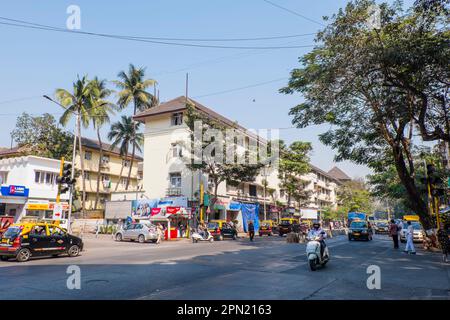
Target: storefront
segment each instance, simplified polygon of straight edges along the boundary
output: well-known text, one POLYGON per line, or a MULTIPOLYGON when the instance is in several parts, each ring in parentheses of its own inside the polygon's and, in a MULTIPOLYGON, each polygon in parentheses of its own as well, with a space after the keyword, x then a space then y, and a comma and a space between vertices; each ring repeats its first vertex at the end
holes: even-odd
POLYGON ((29 189, 24 186, 12 185, 2 186, 0 189, 0 204, 1 202, 0 211, 0 215, 6 215, 14 217, 14 221, 18 221, 23 214, 24 216, 26 203, 29 195, 29 189))
MULTIPOLYGON (((53 213, 55 202, 43 199, 32 199, 27 202, 26 206, 26 210, 25 217, 31 218, 42 219, 53 219, 53 213)), ((63 218, 67 217, 67 213, 70 205, 66 202, 61 203, 63 211, 63 218)))

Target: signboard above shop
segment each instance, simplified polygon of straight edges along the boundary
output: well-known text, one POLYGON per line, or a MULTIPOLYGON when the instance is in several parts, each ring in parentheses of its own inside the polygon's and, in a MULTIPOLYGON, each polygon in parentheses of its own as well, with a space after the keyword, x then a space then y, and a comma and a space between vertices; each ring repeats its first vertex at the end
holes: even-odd
POLYGON ((24 186, 12 185, 8 185, 10 186, 2 186, 0 190, 2 196, 8 197, 6 196, 13 197, 28 197, 29 195, 29 188, 27 188, 24 186))

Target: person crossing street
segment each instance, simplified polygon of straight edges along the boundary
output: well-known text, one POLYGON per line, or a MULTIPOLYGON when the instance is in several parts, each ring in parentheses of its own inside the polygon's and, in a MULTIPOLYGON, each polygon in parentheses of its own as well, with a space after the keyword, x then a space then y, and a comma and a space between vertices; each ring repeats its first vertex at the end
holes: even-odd
POLYGON ((248 225, 248 230, 250 241, 254 241, 253 240, 255 234, 255 230, 254 225, 252 221, 250 221, 248 225))
POLYGON ((416 253, 413 241, 414 233, 414 229, 411 223, 411 221, 408 221, 407 224, 406 239, 407 241, 404 253, 416 254, 416 253))

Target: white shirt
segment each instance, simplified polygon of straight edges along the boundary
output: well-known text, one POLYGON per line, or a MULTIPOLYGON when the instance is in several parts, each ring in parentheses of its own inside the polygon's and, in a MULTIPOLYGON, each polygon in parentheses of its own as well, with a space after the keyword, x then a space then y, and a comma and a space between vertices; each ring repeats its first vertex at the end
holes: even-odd
POLYGON ((317 230, 313 228, 308 233, 308 237, 311 238, 323 236, 321 237, 326 238, 326 232, 321 228, 317 229, 317 230), (323 235, 322 233, 323 231, 323 235))

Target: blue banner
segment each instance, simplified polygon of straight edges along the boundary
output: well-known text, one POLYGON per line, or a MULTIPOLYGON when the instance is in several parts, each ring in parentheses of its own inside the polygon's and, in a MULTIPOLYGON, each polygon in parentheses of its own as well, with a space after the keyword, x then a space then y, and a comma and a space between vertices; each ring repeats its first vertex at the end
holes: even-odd
POLYGON ((24 186, 11 185, 9 186, 2 186, 0 191, 3 196, 26 197, 30 196, 29 195, 29 189, 24 186))
POLYGON ((242 203, 241 205, 241 209, 243 220, 243 227, 245 232, 248 232, 248 224, 251 220, 252 221, 254 225, 255 233, 258 233, 259 227, 259 204, 252 204, 242 203))
POLYGON ((237 211, 241 210, 241 203, 237 202, 231 202, 229 205, 229 210, 237 211))

